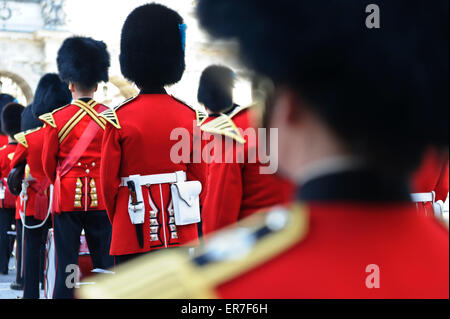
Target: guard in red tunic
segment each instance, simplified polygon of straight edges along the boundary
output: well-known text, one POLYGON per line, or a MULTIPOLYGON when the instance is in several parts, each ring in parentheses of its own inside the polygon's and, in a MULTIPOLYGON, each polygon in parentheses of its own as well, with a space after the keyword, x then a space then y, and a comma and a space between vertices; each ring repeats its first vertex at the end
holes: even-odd
MULTIPOLYGON (((13 158, 18 143, 14 139, 14 135, 20 132, 21 119, 21 115, 24 109, 22 105, 15 103, 9 103, 3 109, 1 113, 1 126, 2 130, 8 137, 8 144, 0 148, 0 197, 1 201, 0 206, 0 272, 7 275, 9 261, 11 254, 11 248, 10 239, 6 232, 11 231, 11 226, 14 222, 16 202, 16 197, 10 191, 7 185, 7 179, 10 172, 10 163, 13 158)), ((21 264, 22 242, 22 228, 20 218, 16 218, 16 265, 19 270, 21 264)), ((18 290, 22 289, 22 279, 21 272, 17 270, 16 277, 16 281, 11 284, 11 288, 18 290)))
POLYGON ((19 142, 11 165, 12 169, 27 163, 20 199, 25 214, 23 218, 25 222, 24 237, 24 299, 39 299, 39 283, 43 284, 44 255, 49 223, 49 198, 51 182, 43 171, 42 160, 42 152, 43 136, 42 122, 38 120, 39 116, 51 112, 62 105, 70 103, 72 97, 66 83, 62 82, 57 74, 46 74, 41 79, 37 88, 32 106, 28 107, 22 115, 21 133, 15 135, 15 139, 19 142))
POLYGON ((213 146, 209 159, 208 190, 202 210, 202 225, 203 233, 207 234, 222 228, 265 208, 289 202, 293 199, 294 191, 293 183, 271 172, 264 173, 263 166, 259 160, 257 143, 258 131, 252 118, 252 110, 248 107, 243 107, 233 103, 233 92, 235 73, 227 67, 214 65, 205 69, 201 75, 198 93, 198 101, 206 107, 209 116, 202 126, 202 131, 212 134, 208 145, 213 146), (216 157, 215 151, 221 154, 216 157))
POLYGON ((76 277, 72 265, 77 265, 81 233, 84 228, 94 267, 106 269, 113 266, 113 259, 109 254, 111 228, 100 193, 100 158, 101 144, 106 122, 99 114, 108 108, 92 99, 99 82, 108 81, 108 69, 110 65, 110 57, 105 44, 90 38, 73 37, 65 40, 58 53, 57 63, 61 79, 69 84, 73 99, 72 103, 39 117, 45 123, 42 159, 45 175, 54 185, 53 209, 54 215, 54 230, 57 264, 54 298, 72 298, 76 277))
POLYGON ((254 70, 273 80, 276 90, 274 104, 266 118, 268 127, 278 128, 279 169, 300 184, 299 203, 287 208, 270 209, 266 214, 255 214, 239 225, 215 236, 191 258, 179 252, 171 251, 144 257, 141 262, 102 284, 87 290, 95 297, 197 298, 212 297, 244 299, 251 298, 449 298, 449 231, 435 220, 418 215, 410 197, 409 180, 429 146, 448 147, 449 77, 448 27, 449 1, 424 2, 418 0, 380 1, 381 26, 376 28, 365 1, 299 1, 281 0, 262 3, 257 0, 200 0, 197 7, 200 23, 216 36, 235 39, 245 60, 254 70), (126 282, 137 283, 132 291, 119 288, 126 282), (149 269, 159 269, 158 275, 146 277, 149 269))
POLYGON ((101 168, 101 183, 104 200, 112 226, 111 254, 115 256, 117 265, 138 255, 163 248, 174 247, 196 241, 198 237, 198 225, 200 218, 199 195, 205 194, 207 170, 203 163, 194 163, 193 157, 194 131, 196 115, 195 110, 166 93, 164 86, 176 83, 180 80, 185 69, 184 54, 185 26, 181 16, 174 11, 158 4, 148 4, 135 9, 128 17, 123 27, 122 34, 120 61, 123 75, 137 85, 141 91, 139 95, 114 109, 101 113, 102 117, 108 121, 103 141, 101 168), (178 160, 177 146, 182 143, 188 157, 178 160), (180 142, 177 132, 186 138, 180 142))

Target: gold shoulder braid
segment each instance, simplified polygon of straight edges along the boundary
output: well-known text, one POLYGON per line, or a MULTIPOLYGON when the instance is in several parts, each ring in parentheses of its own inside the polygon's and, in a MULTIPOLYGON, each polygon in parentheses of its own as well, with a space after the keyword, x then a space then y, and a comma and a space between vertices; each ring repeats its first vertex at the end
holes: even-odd
POLYGON ((196 112, 196 116, 197 126, 201 126, 208 118, 208 114, 205 112, 201 110, 196 109, 195 112, 196 112))
POLYGON ((99 114, 100 117, 108 122, 116 128, 121 130, 121 128, 116 112, 118 109, 134 100, 139 96, 137 95, 135 96, 130 98, 124 101, 124 102, 117 106, 113 109, 108 109, 99 114))
POLYGON ((112 109, 108 109, 99 114, 100 118, 101 117, 118 129, 122 129, 121 128, 116 112, 112 109))
POLYGON ((54 128, 56 128, 56 124, 54 119, 52 113, 47 113, 40 116, 39 117, 40 120, 44 122, 50 126, 54 128))
POLYGON ((201 126, 201 130, 208 133, 214 134, 218 134, 229 137, 241 144, 245 144, 246 142, 244 138, 235 124, 232 119, 235 116, 244 110, 248 109, 250 106, 243 107, 239 106, 230 114, 222 114, 213 120, 201 126))
POLYGON ((295 204, 288 209, 281 207, 273 208, 264 213, 257 213, 229 228, 207 237, 203 246, 196 248, 193 256, 189 256, 185 248, 181 248, 161 251, 141 257, 121 267, 120 272, 114 275, 101 275, 95 278, 96 284, 84 286, 78 290, 78 298, 111 299, 120 299, 124 298, 137 299, 179 299, 216 298, 215 288, 224 283, 245 273, 282 253, 300 241, 306 236, 308 228, 308 215, 302 206, 295 204))
POLYGON ((39 119, 49 125, 54 128, 56 128, 56 124, 54 119, 53 116, 54 113, 66 107, 71 104, 68 104, 64 106, 56 109, 53 111, 49 113, 44 114, 40 116, 39 115, 39 119))
POLYGON ((15 135, 14 134, 14 139, 19 143, 23 145, 24 147, 28 148, 28 144, 26 139, 26 135, 25 132, 20 132, 22 133, 19 133, 15 135))

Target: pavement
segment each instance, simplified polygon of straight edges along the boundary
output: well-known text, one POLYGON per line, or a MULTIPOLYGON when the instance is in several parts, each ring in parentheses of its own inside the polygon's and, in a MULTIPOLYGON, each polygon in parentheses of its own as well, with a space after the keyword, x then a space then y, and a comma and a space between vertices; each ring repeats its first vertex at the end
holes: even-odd
MULTIPOLYGON (((9 267, 9 271, 8 275, 6 275, 0 274, 0 299, 21 299, 23 296, 23 291, 19 291, 13 290, 10 288, 10 284, 15 281, 16 275, 15 258, 14 260, 14 257, 10 259, 9 267)), ((42 289, 41 292, 41 299, 44 299, 44 294, 42 289)))

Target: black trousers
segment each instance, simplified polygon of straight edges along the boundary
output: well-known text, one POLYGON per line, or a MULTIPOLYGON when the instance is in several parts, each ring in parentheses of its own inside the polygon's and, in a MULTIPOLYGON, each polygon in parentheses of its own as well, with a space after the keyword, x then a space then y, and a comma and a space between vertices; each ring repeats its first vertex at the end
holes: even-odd
POLYGON ((8 209, 0 208, 0 274, 8 274, 8 266, 12 251, 12 245, 11 245, 13 241, 12 237, 7 234, 11 230, 11 226, 14 222, 14 218, 15 210, 13 209, 8 209))
POLYGON ((78 265, 81 232, 84 228, 87 243, 94 268, 111 269, 114 264, 114 258, 109 255, 112 228, 109 220, 106 211, 90 211, 86 212, 64 212, 54 215, 54 234, 56 253, 56 278, 53 299, 68 299, 74 297, 74 282, 76 281, 74 274, 74 266, 78 265))
POLYGON ((17 219, 19 220, 16 220, 16 269, 16 283, 23 285, 23 271, 22 267, 25 267, 22 263, 22 236, 23 232, 22 231, 23 225, 21 219, 17 219))
MULTIPOLYGON (((25 228, 24 241, 24 299, 39 299, 40 295, 40 290, 39 283, 43 283, 45 258, 45 246, 49 228, 51 225, 51 221, 49 218, 46 223, 42 227, 35 229, 31 229, 25 228)), ((28 226, 40 225, 43 222, 32 217, 26 217, 25 221, 28 226)))

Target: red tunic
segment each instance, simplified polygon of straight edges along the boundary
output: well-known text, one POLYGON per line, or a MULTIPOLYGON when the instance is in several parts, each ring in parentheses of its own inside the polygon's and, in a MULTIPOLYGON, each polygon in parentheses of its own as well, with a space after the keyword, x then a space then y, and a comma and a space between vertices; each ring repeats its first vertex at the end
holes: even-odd
POLYGON ((195 111, 167 94, 142 94, 120 106, 113 111, 108 111, 101 115, 113 122, 107 124, 103 141, 101 169, 101 177, 103 196, 109 217, 112 223, 111 255, 121 255, 139 253, 161 248, 181 245, 198 239, 197 225, 193 224, 182 226, 175 226, 169 207, 171 202, 169 184, 153 185, 149 187, 142 187, 146 215, 143 230, 144 245, 141 250, 137 239, 135 226, 131 222, 128 212, 129 190, 125 187, 119 187, 121 178, 139 174, 143 176, 183 171, 187 172, 187 180, 195 180, 200 181, 203 187, 202 195, 206 190, 207 171, 204 164, 182 163, 174 163, 171 159, 170 155, 172 147, 180 140, 176 138, 171 140, 171 134, 174 129, 184 129, 190 136, 188 143, 190 150, 189 156, 192 160, 192 144, 195 121, 195 111), (156 211, 156 216, 151 216, 149 211, 156 211))
POLYGON ((29 168, 29 172, 34 180, 29 182, 29 185, 27 191, 26 216, 31 216, 40 220, 44 220, 48 209, 48 204, 49 200, 48 195, 48 188, 50 185, 50 181, 45 175, 42 164, 42 146, 44 135, 43 136, 44 130, 41 128, 17 134, 15 138, 20 143, 17 147, 13 160, 11 162, 11 169, 15 167, 20 163, 26 161, 29 168))
POLYGON ((8 136, 1 134, 0 135, 0 147, 4 147, 3 146, 8 144, 8 136))
MULTIPOLYGON (((221 139, 222 143, 222 151, 221 162, 213 161, 209 165, 208 190, 202 212, 203 220, 202 224, 204 234, 208 234, 235 222, 265 208, 288 202, 292 200, 294 192, 293 184, 277 175, 273 174, 260 174, 260 169, 263 165, 258 161, 257 154, 258 146, 256 140, 249 139, 249 135, 241 135, 245 140, 245 144, 235 143, 233 148, 226 147, 226 140, 231 141, 231 137, 222 136, 214 133, 210 140, 221 139), (232 163, 227 163, 226 158, 233 158, 233 154, 237 155, 233 159, 243 158, 245 160, 238 163, 235 159, 232 163), (255 154, 255 161, 252 162, 250 154, 255 154)), ((234 110, 243 109, 229 119, 235 126, 243 131, 254 128, 251 119, 251 111, 237 106, 234 110)), ((209 117, 204 127, 213 121, 217 121, 217 117, 209 117)), ((211 131, 207 127, 204 131, 211 131)))
POLYGON ((277 253, 268 261, 218 286, 215 292, 222 298, 395 298, 449 298, 449 231, 433 220, 416 214, 414 205, 408 204, 395 204, 317 203, 306 204, 305 210, 309 215, 308 230, 305 237, 297 240, 291 247, 277 253), (379 270, 379 288, 368 288, 366 282, 375 272, 371 265, 376 265, 379 270))
POLYGON ((44 138, 42 153, 42 161, 45 174, 53 184, 57 181, 57 168, 62 164, 92 121, 96 122, 99 127, 95 136, 82 154, 76 154, 79 158, 69 172, 61 178, 60 190, 55 186, 55 201, 59 193, 61 201, 60 210, 61 212, 102 210, 106 209, 99 194, 100 186, 100 155, 102 138, 106 121, 99 117, 98 113, 106 109, 106 107, 91 100, 77 100, 68 105, 53 112, 40 117, 46 124, 43 130, 44 138))
POLYGON ((9 190, 7 184, 7 179, 9 174, 11 170, 10 168, 10 164, 16 150, 17 144, 8 144, 0 147, 0 177, 1 181, 0 182, 2 187, 5 188, 5 198, 0 204, 0 208, 15 208, 16 196, 12 195, 9 190))

